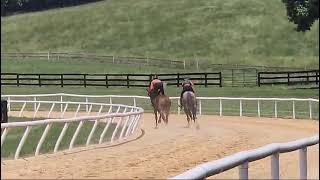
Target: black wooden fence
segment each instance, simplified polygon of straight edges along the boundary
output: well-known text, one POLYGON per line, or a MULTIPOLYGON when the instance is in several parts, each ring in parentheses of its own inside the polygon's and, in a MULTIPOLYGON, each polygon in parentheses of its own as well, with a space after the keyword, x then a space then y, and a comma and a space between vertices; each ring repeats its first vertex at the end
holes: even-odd
MULTIPOLYGON (((13 85, 14 86, 62 86, 60 87, 69 86, 81 86, 85 87, 94 86, 102 86, 107 88, 112 86, 133 87, 148 87, 152 79, 153 74, 47 74, 5 73, 1 73, 1 86, 13 85)), ((206 87, 213 85, 222 87, 222 81, 221 72, 217 73, 197 73, 157 74, 160 79, 169 86, 173 85, 178 87, 180 86, 184 78, 188 78, 193 81, 195 85, 202 85, 206 87)))
POLYGON ((314 84, 318 85, 319 83, 319 70, 311 70, 309 71, 297 71, 277 72, 258 72, 258 86, 265 85, 277 84, 288 85, 299 85, 314 84))

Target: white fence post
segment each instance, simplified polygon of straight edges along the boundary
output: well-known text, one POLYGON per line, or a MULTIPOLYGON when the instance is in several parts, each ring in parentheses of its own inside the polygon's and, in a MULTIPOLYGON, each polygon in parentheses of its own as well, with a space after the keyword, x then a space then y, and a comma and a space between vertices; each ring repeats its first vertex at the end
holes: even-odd
POLYGON ((271 158, 271 178, 275 180, 278 179, 279 179, 279 153, 276 153, 272 155, 271 158))
POLYGON ((11 110, 11 100, 9 96, 7 102, 8 103, 7 108, 8 108, 8 112, 12 111, 11 110))
POLYGON ((261 116, 260 111, 260 100, 258 100, 257 103, 258 113, 258 117, 260 117, 261 116))
POLYGON ((136 107, 136 98, 134 96, 133 101, 133 106, 136 107))
POLYGON ((240 118, 242 115, 242 99, 240 99, 240 118))
POLYGON ((292 111, 293 114, 292 116, 294 120, 296 116, 294 115, 296 115, 295 112, 295 101, 293 99, 292 103, 293 101, 292 108, 293 113, 292 111))
POLYGON ((86 102, 86 112, 88 112, 88 103, 87 105, 88 101, 88 98, 87 97, 85 98, 86 102))
POLYGON ((38 98, 34 97, 34 111, 36 111, 37 105, 36 106, 37 102, 36 104, 37 99, 38 98))
POLYGON ((199 99, 199 115, 202 115, 202 106, 201 99, 199 99))
POLYGON ((45 140, 46 136, 47 136, 48 132, 51 127, 52 124, 47 124, 47 125, 40 139, 36 148, 35 156, 39 155, 40 150, 44 140, 45 140))
POLYGON ((309 118, 312 119, 312 103, 309 99, 309 118))
POLYGON ((307 179, 307 147, 305 147, 299 150, 299 156, 300 172, 300 179, 303 180, 307 179))
POLYGON ((15 153, 14 159, 18 159, 19 157, 20 152, 23 146, 30 131, 32 127, 31 126, 27 126, 27 127, 24 133, 22 138, 19 143, 19 144, 15 153))
POLYGON ((1 135, 1 146, 2 148, 2 144, 3 144, 9 129, 8 128, 4 128, 4 130, 1 135))
POLYGON ((185 60, 183 61, 184 69, 186 69, 186 61, 185 60))
POLYGON ((239 166, 239 179, 242 180, 248 180, 248 162, 246 162, 242 164, 239 166))
POLYGON ((276 119, 278 117, 277 112, 277 101, 275 99, 274 104, 274 112, 275 114, 274 115, 276 119))
POLYGON ((60 107, 60 111, 63 112, 63 103, 62 105, 63 100, 63 96, 61 94, 60 99, 61 104, 60 107))

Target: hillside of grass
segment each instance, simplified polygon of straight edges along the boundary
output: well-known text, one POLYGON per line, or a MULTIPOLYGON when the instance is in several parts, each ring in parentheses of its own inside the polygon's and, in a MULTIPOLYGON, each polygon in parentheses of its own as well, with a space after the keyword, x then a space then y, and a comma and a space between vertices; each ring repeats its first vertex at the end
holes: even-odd
POLYGON ((303 33, 294 31, 295 25, 287 21, 286 10, 281 0, 214 0, 160 0, 107 0, 96 3, 74 7, 18 15, 7 17, 1 17, 1 52, 45 52, 49 51, 70 52, 84 52, 123 56, 143 56, 174 59, 201 60, 208 60, 214 63, 277 66, 292 67, 317 67, 319 63, 319 22, 317 21, 309 32, 303 33))

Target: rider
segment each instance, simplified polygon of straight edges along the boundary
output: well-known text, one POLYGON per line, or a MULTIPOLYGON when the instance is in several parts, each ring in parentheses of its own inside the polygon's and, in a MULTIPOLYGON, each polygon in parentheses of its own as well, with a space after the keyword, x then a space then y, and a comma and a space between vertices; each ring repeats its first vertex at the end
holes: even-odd
POLYGON ((156 74, 150 84, 149 91, 151 93, 155 90, 159 93, 157 93, 159 96, 160 92, 163 96, 164 94, 163 82, 159 79, 157 75, 156 74))
POLYGON ((183 89, 180 96, 180 107, 182 107, 182 97, 184 93, 184 92, 189 91, 193 92, 194 94, 194 90, 193 88, 194 84, 193 83, 190 79, 186 78, 182 84, 182 89, 183 89))

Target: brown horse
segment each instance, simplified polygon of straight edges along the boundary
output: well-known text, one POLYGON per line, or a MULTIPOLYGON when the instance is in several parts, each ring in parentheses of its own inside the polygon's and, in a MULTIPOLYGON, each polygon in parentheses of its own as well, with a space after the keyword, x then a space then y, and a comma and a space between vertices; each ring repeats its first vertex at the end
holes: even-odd
POLYGON ((160 93, 159 95, 157 91, 153 92, 149 92, 147 89, 148 93, 149 98, 150 96, 151 101, 154 111, 156 124, 155 128, 159 127, 158 126, 158 123, 161 123, 161 118, 166 124, 167 126, 168 122, 168 117, 170 112, 171 102, 171 101, 168 96, 164 95, 160 93), (159 120, 158 117, 158 112, 159 114, 159 120))
POLYGON ((184 108, 184 111, 187 117, 187 121, 188 123, 187 127, 190 127, 190 120, 194 122, 196 124, 196 128, 199 129, 200 127, 198 123, 197 121, 196 123, 197 115, 196 117, 197 109, 197 103, 195 94, 191 91, 185 91, 182 98, 182 104, 184 108))

